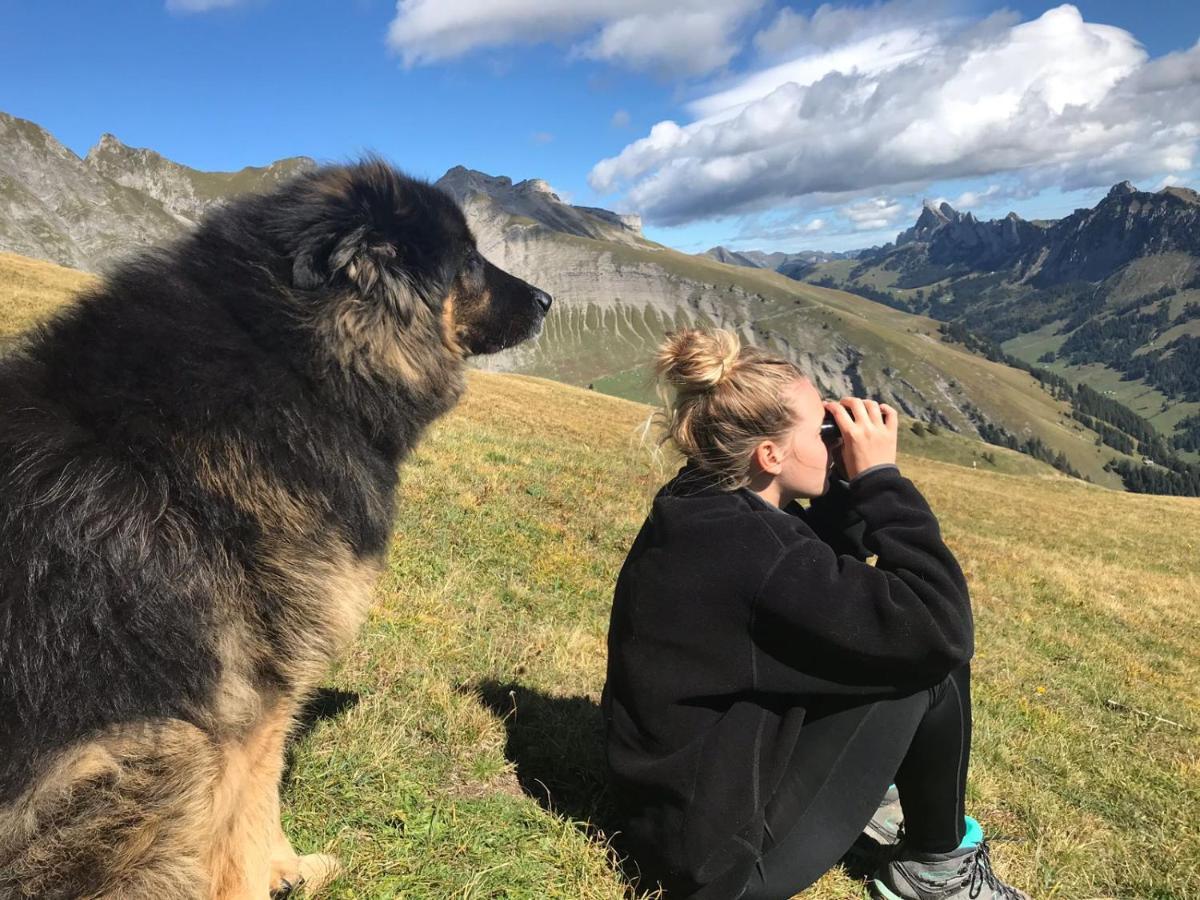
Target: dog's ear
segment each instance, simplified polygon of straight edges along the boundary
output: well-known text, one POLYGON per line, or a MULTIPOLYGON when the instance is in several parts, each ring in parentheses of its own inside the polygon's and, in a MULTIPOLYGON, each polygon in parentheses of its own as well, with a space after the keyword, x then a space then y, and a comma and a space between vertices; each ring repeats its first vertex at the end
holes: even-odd
POLYGON ((293 281, 299 288, 310 289, 348 283, 365 304, 378 306, 389 311, 401 325, 409 324, 420 301, 411 278, 407 274, 397 245, 375 234, 367 226, 361 226, 335 241, 304 248, 296 255, 293 266, 293 281))

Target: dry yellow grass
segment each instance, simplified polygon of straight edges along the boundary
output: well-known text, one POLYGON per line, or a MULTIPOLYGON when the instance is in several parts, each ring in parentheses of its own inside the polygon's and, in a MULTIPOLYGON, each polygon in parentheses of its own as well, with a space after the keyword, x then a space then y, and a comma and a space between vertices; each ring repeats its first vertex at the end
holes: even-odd
MULTIPOLYGON (((348 898, 620 898, 630 890, 590 822, 608 824, 597 703, 603 682, 605 634, 613 580, 657 486, 666 478, 637 434, 648 408, 538 379, 474 374, 465 403, 436 426, 404 471, 391 560, 366 630, 330 683, 343 693, 297 747, 285 797, 288 827, 298 848, 337 852, 350 866, 333 895, 348 898)), ((903 456, 902 466, 927 495, 970 579, 977 612, 976 727, 968 805, 994 840, 997 868, 1037 898, 1200 898, 1200 655, 1200 580, 1195 563, 1200 541, 1200 501, 1121 494, 1053 476, 1009 475, 903 456)), ((862 885, 837 869, 805 895, 816 900, 862 897, 862 885)))
MULTIPOLYGON (((629 889, 588 822, 608 824, 597 703, 602 686, 608 606, 617 569, 657 486, 670 472, 657 468, 638 435, 648 408, 521 376, 474 375, 466 402, 437 426, 404 474, 397 535, 376 614, 335 682, 361 699, 352 712, 325 724, 301 747, 288 810, 301 845, 337 851, 354 863, 337 897, 620 897, 629 889)), ((1126 495, 1055 477, 1013 476, 904 456, 902 466, 928 496, 970 578, 977 611, 979 651, 975 663, 976 736, 968 805, 992 837, 998 869, 1037 897, 1182 898, 1200 896, 1197 737, 1200 726, 1200 630, 1193 615, 1200 593, 1194 562, 1200 528, 1200 501, 1126 495)), ((862 884, 835 869, 805 895, 820 900, 863 896, 862 884)))
POLYGON ((95 276, 42 261, 7 253, 0 253, 0 348, 5 339, 25 330, 48 317, 72 295, 95 283, 95 276))

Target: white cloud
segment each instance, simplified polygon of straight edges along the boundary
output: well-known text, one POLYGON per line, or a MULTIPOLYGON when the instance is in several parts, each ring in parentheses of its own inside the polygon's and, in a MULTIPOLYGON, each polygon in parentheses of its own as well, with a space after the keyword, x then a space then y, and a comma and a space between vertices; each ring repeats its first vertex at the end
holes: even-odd
POLYGON ((688 106, 689 113, 711 123, 728 120, 768 98, 778 89, 785 87, 809 87, 832 73, 882 74, 929 51, 937 45, 937 35, 915 29, 900 29, 886 34, 863 38, 837 48, 807 54, 745 77, 733 86, 691 102, 688 106))
POLYGON ((965 191, 956 198, 950 199, 943 197, 937 198, 933 201, 935 205, 939 206, 944 202, 948 203, 957 210, 967 210, 976 208, 986 201, 994 198, 998 199, 1008 195, 996 184, 992 184, 982 191, 965 191))
POLYGON ((739 217, 737 231, 722 242, 741 248, 794 251, 804 249, 844 249, 880 244, 894 239, 896 232, 914 221, 920 208, 913 209, 914 197, 869 197, 825 203, 826 198, 811 207, 806 203, 791 211, 778 209, 739 217))
POLYGON ((207 12, 216 9, 227 8, 239 5, 246 0, 166 0, 166 9, 171 12, 194 13, 207 12))
POLYGON ((388 44, 410 66, 456 58, 479 48, 577 39, 572 55, 603 60, 637 69, 687 75, 703 74, 726 64, 738 52, 737 28, 765 0, 726 0, 718 5, 701 0, 573 0, 569 3, 546 3, 541 0, 398 0, 396 16, 389 26, 388 44))
POLYGON ((548 144, 554 140, 554 136, 552 133, 544 131, 533 132, 531 137, 535 144, 548 144))
POLYGON ((1013 173, 1026 189, 1052 185, 1067 190, 1191 170, 1200 144, 1200 46, 1152 61, 1133 36, 1115 27, 1086 23, 1073 5, 1054 8, 1035 20, 1017 25, 1007 13, 967 26, 945 22, 862 37, 841 46, 809 52, 694 101, 692 123, 661 122, 615 157, 596 163, 588 179, 597 192, 626 191, 623 206, 640 211, 651 224, 677 224, 703 218, 770 208, 813 193, 902 191, 927 182, 1013 173))
POLYGON ((836 47, 874 35, 925 24, 936 24, 950 18, 951 4, 948 0, 890 0, 890 2, 876 2, 867 6, 835 6, 826 2, 809 15, 787 7, 782 8, 769 26, 754 36, 754 43, 757 49, 766 56, 795 55, 799 50, 836 47))
POLYGON ((855 231, 867 231, 891 227, 905 217, 904 206, 898 200, 882 197, 876 197, 863 201, 847 205, 841 208, 840 213, 851 222, 855 231))
POLYGON ((804 32, 808 19, 804 14, 796 12, 788 7, 783 7, 772 24, 767 28, 755 35, 754 44, 760 51, 769 55, 779 55, 792 50, 803 41, 804 32))
POLYGON ((616 128, 627 128, 631 123, 631 118, 629 112, 623 109, 618 109, 613 115, 611 121, 611 125, 616 128))

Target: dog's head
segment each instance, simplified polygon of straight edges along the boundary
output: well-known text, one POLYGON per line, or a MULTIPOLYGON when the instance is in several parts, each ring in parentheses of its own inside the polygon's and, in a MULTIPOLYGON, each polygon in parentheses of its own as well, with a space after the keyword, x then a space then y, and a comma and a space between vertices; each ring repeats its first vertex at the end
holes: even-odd
POLYGON ((551 304, 551 296, 489 263, 480 253, 462 212, 452 197, 427 183, 405 176, 381 160, 371 159, 354 165, 325 167, 301 176, 264 198, 267 220, 262 222, 282 252, 285 271, 281 273, 332 346, 334 354, 358 368, 397 366, 410 369, 436 343, 456 357, 500 351, 536 335, 551 304))

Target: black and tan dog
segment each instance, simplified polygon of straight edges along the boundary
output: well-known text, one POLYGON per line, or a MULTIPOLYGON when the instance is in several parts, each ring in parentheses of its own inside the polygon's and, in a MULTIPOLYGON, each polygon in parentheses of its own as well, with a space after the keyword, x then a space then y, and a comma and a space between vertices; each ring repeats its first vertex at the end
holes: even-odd
POLYGON ((130 261, 0 364, 0 898, 254 898, 302 879, 315 886, 336 866, 326 856, 297 857, 280 828, 278 790, 285 741, 299 707, 361 623, 389 539, 398 466, 430 422, 453 406, 464 388, 464 357, 513 345, 538 331, 551 298, 482 259, 459 207, 441 191, 372 160, 308 173, 266 195, 240 199, 215 212, 190 237, 130 261))

